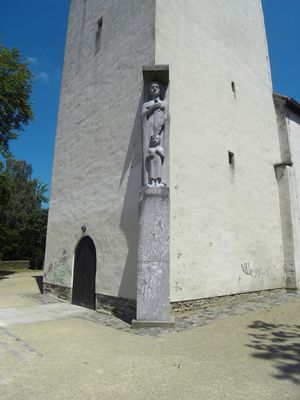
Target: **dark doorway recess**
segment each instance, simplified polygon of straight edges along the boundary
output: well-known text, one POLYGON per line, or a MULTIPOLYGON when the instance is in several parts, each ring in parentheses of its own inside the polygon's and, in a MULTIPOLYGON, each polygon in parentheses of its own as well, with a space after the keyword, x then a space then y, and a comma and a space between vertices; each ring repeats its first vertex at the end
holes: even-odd
POLYGON ((75 253, 74 270, 73 285, 72 298, 72 303, 81 306, 88 308, 95 309, 95 288, 96 266, 96 249, 94 243, 90 237, 86 236, 80 240, 77 246, 75 253))

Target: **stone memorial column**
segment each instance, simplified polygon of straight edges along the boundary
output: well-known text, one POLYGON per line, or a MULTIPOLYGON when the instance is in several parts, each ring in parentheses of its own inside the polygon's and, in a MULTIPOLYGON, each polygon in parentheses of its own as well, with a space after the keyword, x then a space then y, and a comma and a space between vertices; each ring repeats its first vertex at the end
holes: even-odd
POLYGON ((174 327, 174 321, 170 313, 170 266, 169 247, 170 225, 170 202, 168 182, 168 146, 169 124, 168 99, 168 89, 169 79, 168 66, 143 67, 145 101, 142 108, 143 132, 143 186, 140 192, 139 202, 140 208, 138 256, 137 279, 137 319, 132 321, 132 328, 151 327, 174 327))

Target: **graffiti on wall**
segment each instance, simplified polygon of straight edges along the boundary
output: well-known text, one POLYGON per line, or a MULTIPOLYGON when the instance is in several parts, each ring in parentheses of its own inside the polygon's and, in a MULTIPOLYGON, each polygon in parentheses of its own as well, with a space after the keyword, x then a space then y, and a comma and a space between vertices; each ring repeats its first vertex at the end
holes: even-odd
POLYGON ((45 267, 44 275, 45 281, 51 282, 59 285, 66 286, 70 286, 71 278, 71 270, 72 266, 71 259, 66 249, 64 249, 61 256, 57 260, 45 267))
MULTIPOLYGON (((252 267, 250 266, 250 262, 246 262, 241 264, 241 268, 244 274, 252 277, 256 279, 257 277, 258 279, 263 278, 276 279, 275 275, 269 270, 259 266, 257 267, 252 267)), ((274 269, 276 269, 276 266, 274 266, 274 269)))

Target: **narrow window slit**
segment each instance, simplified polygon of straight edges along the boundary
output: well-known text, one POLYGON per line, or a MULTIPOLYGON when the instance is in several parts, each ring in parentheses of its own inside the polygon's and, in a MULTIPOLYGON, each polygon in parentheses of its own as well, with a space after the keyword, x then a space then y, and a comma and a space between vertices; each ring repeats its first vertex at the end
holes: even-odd
POLYGON ((236 90, 235 83, 233 80, 231 83, 231 87, 233 94, 234 92, 234 96, 236 99, 236 90))
POLYGON ((228 160, 230 165, 234 165, 234 153, 229 151, 228 152, 228 160))
POLYGON ((95 43, 95 51, 96 55, 100 50, 101 46, 101 36, 103 24, 103 17, 101 17, 97 22, 97 27, 95 43))
POLYGON ((103 22, 103 17, 101 17, 98 21, 97 23, 98 31, 101 31, 103 22))

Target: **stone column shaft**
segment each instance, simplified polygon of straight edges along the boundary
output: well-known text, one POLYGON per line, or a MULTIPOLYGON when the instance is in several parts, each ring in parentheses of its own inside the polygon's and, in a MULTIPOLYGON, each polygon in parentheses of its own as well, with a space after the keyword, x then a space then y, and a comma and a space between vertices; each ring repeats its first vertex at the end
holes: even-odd
POLYGON ((139 234, 137 284, 137 321, 148 321, 165 322, 170 321, 170 282, 169 259, 169 208, 169 187, 143 187, 140 193, 140 219, 139 234))

